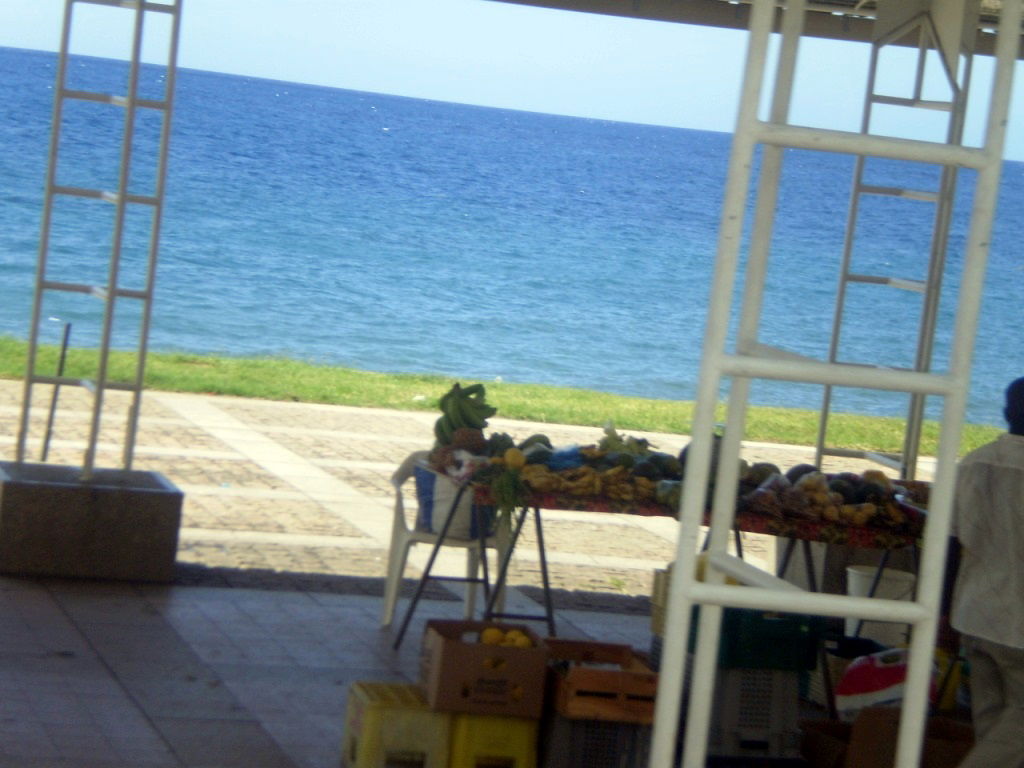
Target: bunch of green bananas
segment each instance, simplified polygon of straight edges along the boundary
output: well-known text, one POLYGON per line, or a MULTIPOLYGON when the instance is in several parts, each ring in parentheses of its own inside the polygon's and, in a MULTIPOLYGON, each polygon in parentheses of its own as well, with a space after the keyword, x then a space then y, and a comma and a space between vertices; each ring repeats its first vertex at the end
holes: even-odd
POLYGON ((466 428, 482 430, 487 427, 487 419, 496 413, 497 409, 487 404, 485 400, 485 387, 481 384, 475 384, 464 388, 456 382, 451 389, 441 398, 439 404, 442 414, 435 424, 435 437, 440 445, 447 445, 451 443, 454 432, 460 428, 466 428))

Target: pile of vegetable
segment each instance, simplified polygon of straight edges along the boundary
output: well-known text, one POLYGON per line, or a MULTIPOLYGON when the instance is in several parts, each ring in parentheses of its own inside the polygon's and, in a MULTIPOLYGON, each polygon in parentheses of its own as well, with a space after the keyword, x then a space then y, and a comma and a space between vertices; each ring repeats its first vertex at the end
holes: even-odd
POLYGON ((518 442, 505 432, 485 433, 489 419, 498 411, 486 401, 486 389, 481 383, 463 387, 458 382, 439 401, 441 413, 434 426, 436 442, 429 458, 432 468, 459 481, 471 480, 475 483, 488 485, 498 510, 506 511, 524 505, 531 492, 562 494, 583 497, 600 497, 617 501, 653 502, 657 499, 659 483, 664 481, 681 482, 683 467, 680 457, 656 450, 646 439, 620 435, 611 424, 606 425, 602 439, 595 445, 568 447, 556 450, 546 435, 536 434, 518 442))
POLYGON ((528 453, 536 445, 550 453, 552 445, 546 435, 536 434, 518 443, 507 433, 492 432, 488 437, 484 433, 489 420, 498 410, 486 402, 486 391, 484 385, 476 384, 463 388, 458 382, 438 401, 442 414, 435 423, 434 430, 436 441, 428 461, 435 471, 446 474, 461 482, 466 480, 489 485, 499 511, 506 512, 525 504, 530 492, 523 475, 528 453))
MULTIPOLYGON (((600 498, 618 502, 656 503, 676 510, 680 502, 688 447, 676 455, 658 450, 647 439, 619 434, 610 422, 597 444, 556 449, 545 434, 536 434, 518 442, 505 432, 484 433, 489 419, 498 411, 486 402, 486 390, 481 383, 462 388, 457 382, 439 401, 442 413, 435 425, 436 442, 429 461, 434 469, 458 480, 488 485, 498 510, 507 511, 527 504, 531 493, 600 498)), ((811 464, 800 464, 784 472, 778 466, 765 462, 750 464, 740 459, 738 468, 737 511, 766 517, 827 522, 900 531, 920 524, 920 515, 915 508, 927 506, 927 484, 893 480, 878 470, 827 475, 811 464)), ((713 442, 708 494, 710 500, 718 463, 720 439, 716 436, 713 442)))
POLYGON ((880 470, 868 469, 861 473, 845 472, 830 475, 823 473, 815 465, 799 464, 784 473, 773 464, 755 464, 742 482, 737 511, 781 519, 785 518, 881 528, 896 531, 913 530, 922 523, 921 509, 927 506, 929 486, 925 483, 893 480, 880 470))

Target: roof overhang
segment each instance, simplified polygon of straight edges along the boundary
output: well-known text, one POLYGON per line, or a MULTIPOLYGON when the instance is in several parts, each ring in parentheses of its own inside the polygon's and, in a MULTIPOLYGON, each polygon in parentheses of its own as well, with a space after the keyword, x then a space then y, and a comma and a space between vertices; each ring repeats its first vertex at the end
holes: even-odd
MULTIPOLYGON (((626 17, 638 19, 699 25, 741 30, 747 30, 750 13, 750 0, 496 0, 521 5, 626 17)), ((804 34, 812 37, 859 42, 871 42, 877 3, 873 0, 815 0, 808 3, 804 34)), ((992 55, 1001 3, 997 0, 982 0, 978 28, 975 53, 992 55)), ((917 36, 895 43, 916 46, 917 36)), ((776 12, 781 18, 781 9, 776 12)))

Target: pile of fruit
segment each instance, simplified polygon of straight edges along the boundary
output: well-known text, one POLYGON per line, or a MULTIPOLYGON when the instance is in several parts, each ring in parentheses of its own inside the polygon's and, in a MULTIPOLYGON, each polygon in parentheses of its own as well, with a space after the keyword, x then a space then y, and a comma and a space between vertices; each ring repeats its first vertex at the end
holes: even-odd
MULTIPOLYGON (((609 423, 597 444, 554 449, 548 437, 538 433, 518 442, 506 433, 494 432, 485 437, 484 428, 497 409, 487 403, 484 385, 476 384, 463 388, 457 383, 439 401, 442 413, 434 427, 436 442, 429 461, 436 471, 489 486, 494 503, 502 512, 525 505, 532 493, 603 499, 618 502, 655 503, 677 510, 681 495, 688 448, 676 455, 659 451, 645 439, 622 435, 609 423)), ((811 464, 800 464, 785 471, 767 462, 750 464, 740 459, 736 511, 770 518, 817 521, 900 531, 921 523, 913 508, 927 506, 927 484, 895 481, 879 470, 827 475, 811 464)), ((713 440, 708 495, 710 501, 718 463, 720 438, 713 440)))
POLYGON ((779 519, 793 519, 882 528, 897 531, 918 527, 921 522, 919 509, 927 506, 927 484, 893 480, 880 470, 869 469, 859 474, 848 471, 828 476, 812 465, 800 464, 783 473, 776 465, 755 463, 741 481, 738 511, 779 519))
POLYGON ((497 409, 487 403, 485 387, 480 383, 465 387, 457 383, 438 401, 442 413, 433 426, 436 440, 428 462, 434 470, 460 480, 470 479, 475 483, 488 485, 496 505, 502 512, 524 505, 531 492, 560 494, 583 497, 599 497, 624 502, 654 502, 659 481, 670 479, 678 482, 683 474, 679 457, 655 450, 645 439, 619 435, 611 424, 606 427, 604 437, 595 445, 555 450, 547 435, 536 434, 518 442, 506 433, 496 432, 486 435, 484 431, 497 409))
POLYGON ((534 648, 534 642, 526 633, 519 629, 513 628, 506 630, 496 626, 487 626, 479 632, 479 640, 480 644, 510 647, 527 648, 534 648))
POLYGON ((655 500, 658 482, 666 478, 678 481, 682 476, 682 464, 676 455, 655 451, 645 439, 619 435, 611 424, 606 427, 604 437, 595 445, 555 450, 547 435, 536 434, 518 442, 506 433, 494 432, 485 437, 487 421, 497 410, 486 402, 486 392, 482 383, 464 387, 457 383, 438 402, 442 412, 434 427, 436 441, 429 460, 433 469, 459 479, 471 478, 475 483, 488 485, 497 506, 503 511, 524 505, 531 492, 560 494, 582 497, 599 497, 624 502, 651 502, 655 500))
POLYGON ((442 413, 435 423, 434 430, 436 441, 429 457, 429 465, 436 471, 450 476, 459 481, 470 479, 476 483, 489 485, 497 507, 503 512, 524 505, 530 492, 522 474, 527 462, 526 452, 537 446, 550 452, 551 442, 545 435, 534 435, 518 443, 506 433, 493 432, 488 437, 483 434, 489 420, 498 410, 487 403, 485 385, 475 384, 464 388, 457 382, 438 402, 442 413))

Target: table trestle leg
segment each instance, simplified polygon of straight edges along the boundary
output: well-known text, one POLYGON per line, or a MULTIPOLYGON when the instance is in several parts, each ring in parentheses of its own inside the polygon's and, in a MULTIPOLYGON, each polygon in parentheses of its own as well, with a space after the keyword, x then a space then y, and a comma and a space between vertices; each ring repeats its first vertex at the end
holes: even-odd
POLYGON ((549 636, 556 636, 553 608, 539 506, 532 508, 537 539, 538 554, 541 572, 544 602, 544 614, 526 614, 495 611, 495 603, 498 595, 505 586, 511 558, 530 510, 530 506, 524 506, 518 511, 509 546, 501 561, 493 590, 484 612, 484 619, 489 620, 497 618, 529 620, 544 620, 547 624, 549 636))

